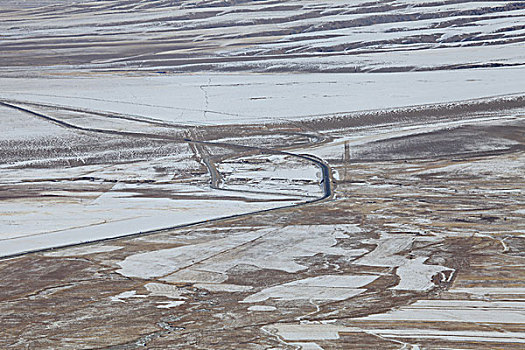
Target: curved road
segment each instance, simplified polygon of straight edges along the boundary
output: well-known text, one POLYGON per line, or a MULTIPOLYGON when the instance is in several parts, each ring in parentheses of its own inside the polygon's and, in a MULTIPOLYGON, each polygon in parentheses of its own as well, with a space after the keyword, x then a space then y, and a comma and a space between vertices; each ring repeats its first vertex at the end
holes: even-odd
MULTIPOLYGON (((261 210, 240 214, 231 215, 218 218, 199 221, 189 224, 175 225, 159 229, 138 232, 134 232, 116 237, 93 240, 47 248, 28 250, 28 251, 0 256, 0 260, 24 255, 32 253, 49 251, 64 248, 81 246, 101 242, 154 234, 172 230, 196 226, 202 224, 216 222, 284 209, 294 208, 322 201, 331 198, 333 191, 331 172, 330 168, 321 158, 306 154, 295 154, 290 152, 273 149, 267 149, 258 147, 232 144, 220 142, 200 141, 187 138, 183 139, 176 139, 172 137, 153 134, 122 131, 103 129, 83 127, 72 124, 56 118, 15 105, 6 100, 0 100, 0 106, 2 106, 20 111, 45 120, 66 128, 81 131, 116 135, 132 137, 137 137, 185 142, 198 148, 206 145, 238 149, 264 154, 283 155, 295 157, 312 163, 321 169, 322 175, 322 179, 320 183, 323 189, 323 195, 319 197, 296 204, 261 210)), ((209 171, 211 180, 210 184, 212 188, 223 190, 218 185, 221 180, 220 174, 217 170, 215 166, 207 156, 202 156, 203 160, 209 171)), ((128 118, 131 120, 151 124, 159 124, 147 120, 143 120, 136 118, 128 118)), ((96 114, 103 116, 100 112, 96 114)), ((126 117, 120 117, 126 119, 126 117)))

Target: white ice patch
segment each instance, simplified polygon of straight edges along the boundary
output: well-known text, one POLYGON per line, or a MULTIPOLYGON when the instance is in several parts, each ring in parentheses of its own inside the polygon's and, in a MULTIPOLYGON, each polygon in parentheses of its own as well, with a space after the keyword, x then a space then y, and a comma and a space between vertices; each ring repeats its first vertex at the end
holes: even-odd
POLYGON ((445 271, 452 271, 454 270, 442 266, 425 264, 423 263, 429 259, 425 257, 420 257, 404 261, 403 264, 398 267, 396 272, 400 279, 399 284, 392 288, 398 290, 427 291, 436 286, 431 280, 432 276, 445 271))
MULTIPOLYGON (((6 200, 0 203, 0 223, 0 241, 0 256, 4 256, 36 250, 64 246, 133 234, 180 225, 184 225, 202 221, 294 204, 300 202, 296 200, 276 202, 247 202, 240 200, 189 199, 175 200, 164 198, 134 198, 129 193, 115 192, 101 194, 96 201, 85 202, 72 196, 70 201, 62 200, 40 202, 34 199, 30 201, 6 200), (56 219, 60 212, 60 220, 56 219)), ((206 195, 213 198, 213 192, 206 195)), ((187 187, 188 191, 194 190, 187 187)))
POLYGON ((93 254, 109 252, 117 250, 123 249, 123 247, 117 246, 102 246, 88 246, 78 247, 72 248, 62 249, 55 251, 48 252, 43 254, 44 256, 55 257, 78 256, 88 255, 93 254))
POLYGON ((292 342, 294 343, 289 343, 294 346, 299 346, 301 350, 322 350, 324 349, 317 344, 313 342, 292 342))
POLYGON ((263 156, 259 155, 257 156, 244 157, 223 162, 218 165, 218 169, 222 176, 224 184, 222 188, 240 191, 245 190, 254 190, 271 193, 300 196, 322 196, 322 190, 320 186, 321 175, 321 171, 317 165, 312 162, 286 155, 263 156))
POLYGON ((163 296, 169 298, 175 299, 179 298, 183 298, 179 288, 173 285, 158 283, 149 283, 144 286, 151 293, 147 296, 163 296))
POLYGON ((275 269, 293 273, 306 269, 307 267, 296 262, 295 258, 313 256, 320 253, 325 254, 343 256, 349 258, 361 255, 368 251, 361 249, 352 250, 334 246, 339 238, 346 238, 350 234, 360 230, 357 225, 348 224, 346 225, 294 225, 281 228, 271 228, 231 234, 226 237, 202 243, 132 255, 118 263, 122 268, 117 272, 129 277, 151 278, 169 275, 162 279, 169 282, 182 282, 219 283, 224 281, 227 273, 232 268, 239 265, 250 265, 267 269, 275 269))
POLYGON ((268 288, 260 292, 246 298, 241 302, 248 303, 253 302, 255 303, 264 301, 268 299, 272 299, 284 301, 299 300, 318 300, 322 301, 331 300, 343 300, 351 298, 366 291, 365 289, 339 288, 332 288, 313 286, 296 286, 292 287, 286 284, 284 285, 268 288))
POLYGON ((378 321, 407 321, 440 322, 461 322, 519 324, 525 323, 525 302, 513 302, 457 300, 420 300, 411 305, 402 307, 400 309, 381 314, 370 315, 355 320, 378 321))
POLYGON ((121 302, 125 303, 126 301, 123 299, 136 298, 145 298, 148 296, 146 295, 139 295, 135 293, 137 292, 133 290, 131 291, 126 291, 114 296, 110 297, 110 300, 114 302, 121 302))
POLYGON ((450 330, 416 329, 367 329, 366 332, 387 338, 402 338, 431 339, 440 339, 445 341, 460 342, 482 342, 505 343, 525 343, 525 332, 491 331, 472 331, 450 330))
POLYGON ((246 298, 240 302, 247 303, 254 303, 264 301, 268 299, 287 300, 344 300, 359 294, 367 290, 356 288, 369 284, 379 277, 378 276, 358 275, 353 276, 347 275, 324 275, 291 282, 265 289, 246 298))
POLYGON ((255 305, 248 307, 249 312, 250 311, 267 312, 271 311, 275 311, 277 308, 273 306, 261 305, 255 305))
POLYGON ((231 284, 225 284, 203 283, 199 283, 194 285, 194 287, 202 289, 205 289, 212 292, 245 292, 250 290, 254 287, 241 285, 231 284))
POLYGON ((171 308, 179 306, 185 303, 183 302, 185 301, 168 301, 164 302, 158 302, 157 308, 171 308))
POLYGON ((274 325, 264 327, 271 333, 281 337, 286 341, 304 341, 327 340, 334 340, 339 339, 339 332, 344 331, 354 331, 356 329, 337 325, 327 324, 272 324, 274 325))
POLYGON ((226 273, 221 273, 190 268, 186 268, 172 274, 167 278, 163 279, 165 280, 174 282, 191 283, 220 283, 225 281, 229 278, 226 273))
POLYGON ((465 293, 478 296, 499 295, 514 295, 525 296, 525 288, 513 287, 507 287, 501 286, 503 287, 483 287, 461 288, 453 288, 447 291, 450 293, 465 293))
POLYGON ((248 242, 258 237, 264 233, 260 231, 251 232, 232 235, 226 238, 221 239, 204 243, 154 251, 132 255, 128 257, 123 261, 118 263, 122 268, 116 272, 128 277, 137 277, 145 279, 167 275, 176 271, 184 268, 211 257, 223 251, 228 250, 248 242))
MULTIPOLYGON (((426 257, 416 257, 412 259, 403 256, 403 252, 410 250, 415 240, 415 236, 402 234, 397 235, 393 235, 382 233, 380 239, 375 239, 367 240, 366 243, 370 243, 377 244, 377 247, 372 251, 354 262, 356 264, 372 266, 397 267, 397 274, 400 279, 399 284, 391 289, 418 291, 427 291, 431 289, 435 286, 432 279, 436 274, 454 270, 452 269, 438 265, 424 264, 429 259, 426 257)), ((435 240, 436 238, 432 237, 425 239, 435 240)), ((441 278, 444 279, 444 273, 441 278)))
POLYGON ((182 295, 181 291, 175 286, 166 284, 158 283, 149 283, 144 286, 149 293, 150 294, 145 295, 141 295, 137 294, 135 290, 127 291, 121 293, 117 295, 110 297, 110 300, 114 302, 121 302, 125 303, 127 301, 124 299, 135 298, 162 297, 170 299, 178 299, 180 300, 158 301, 156 303, 158 308, 170 308, 175 307, 181 305, 185 303, 185 299, 182 295))

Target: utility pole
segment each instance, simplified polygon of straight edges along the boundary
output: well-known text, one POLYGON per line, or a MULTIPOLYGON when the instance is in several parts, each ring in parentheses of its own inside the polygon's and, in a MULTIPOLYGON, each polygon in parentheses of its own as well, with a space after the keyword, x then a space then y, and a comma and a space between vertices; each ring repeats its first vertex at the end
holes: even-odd
POLYGON ((346 163, 350 163, 350 152, 349 141, 345 141, 344 148, 344 153, 343 162, 346 163))
POLYGON ((345 181, 347 178, 347 169, 348 165, 350 162, 350 151, 349 142, 347 141, 345 141, 344 145, 343 164, 343 168, 344 170, 343 175, 343 179, 341 180, 345 181))

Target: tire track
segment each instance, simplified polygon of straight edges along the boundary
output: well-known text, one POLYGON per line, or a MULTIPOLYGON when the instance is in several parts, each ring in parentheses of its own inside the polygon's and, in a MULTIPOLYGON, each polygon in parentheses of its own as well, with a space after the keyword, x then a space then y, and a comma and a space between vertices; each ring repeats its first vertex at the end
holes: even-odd
MULTIPOLYGON (((132 238, 166 232, 172 230, 198 226, 199 225, 225 221, 235 219, 286 209, 290 209, 320 202, 331 198, 333 194, 331 171, 327 163, 321 159, 311 155, 303 154, 297 154, 285 151, 274 149, 269 149, 258 147, 232 144, 221 142, 201 141, 188 138, 180 139, 155 134, 131 132, 85 127, 78 126, 50 116, 19 106, 4 101, 0 101, 0 105, 9 108, 32 115, 33 116, 66 128, 82 132, 100 133, 105 134, 129 137, 134 137, 156 139, 186 142, 196 148, 204 149, 205 146, 211 146, 227 148, 246 152, 273 155, 285 155, 301 159, 313 164, 321 169, 322 177, 320 183, 323 189, 323 195, 300 203, 282 206, 274 208, 253 211, 248 213, 231 215, 213 219, 209 219, 187 224, 169 226, 163 228, 137 232, 133 232, 117 237, 106 238, 86 241, 77 243, 67 244, 55 247, 35 249, 17 253, 0 256, 0 260, 12 258, 34 253, 51 251, 64 248, 68 248, 81 246, 108 241, 113 241, 132 238)), ((217 186, 221 175, 208 157, 202 157, 210 174, 212 188, 223 190, 217 186), (203 158, 207 158, 206 162, 203 158)), ((254 193, 262 193, 255 190, 254 193)))

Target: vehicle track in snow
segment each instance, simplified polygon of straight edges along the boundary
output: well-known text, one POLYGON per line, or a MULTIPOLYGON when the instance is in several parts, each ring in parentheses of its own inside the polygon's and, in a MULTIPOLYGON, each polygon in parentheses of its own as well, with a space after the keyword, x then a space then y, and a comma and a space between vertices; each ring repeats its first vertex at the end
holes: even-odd
MULTIPOLYGON (((208 146, 227 148, 247 153, 255 153, 267 155, 284 155, 297 158, 313 164, 320 169, 322 178, 320 184, 323 190, 323 195, 319 197, 308 197, 304 202, 272 208, 254 211, 247 213, 231 215, 218 218, 203 220, 188 224, 174 225, 158 229, 136 232, 132 232, 116 237, 92 240, 76 243, 47 248, 35 249, 17 253, 0 256, 0 259, 7 259, 33 253, 49 251, 64 248, 76 247, 106 241, 111 241, 148 235, 215 222, 240 218, 272 211, 294 208, 323 201, 331 198, 333 194, 331 170, 327 163, 315 156, 304 154, 297 154, 281 150, 219 142, 205 141, 186 138, 176 138, 168 136, 149 133, 123 131, 79 126, 45 114, 37 112, 2 99, 0 105, 1 106, 20 111, 63 127, 77 131, 138 138, 146 138, 170 141, 185 142, 199 150, 204 150, 208 146)), ((210 175, 210 186, 215 189, 220 190, 264 194, 269 193, 258 191, 246 191, 223 189, 219 186, 221 176, 206 149, 206 155, 202 157, 210 175)), ((132 118, 133 120, 148 124, 154 122, 132 118)), ((313 139, 318 140, 317 134, 313 139)), ((197 135, 190 133, 193 137, 197 135)), ((308 141, 312 144, 316 142, 308 141)))

